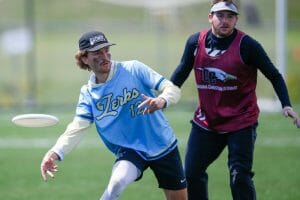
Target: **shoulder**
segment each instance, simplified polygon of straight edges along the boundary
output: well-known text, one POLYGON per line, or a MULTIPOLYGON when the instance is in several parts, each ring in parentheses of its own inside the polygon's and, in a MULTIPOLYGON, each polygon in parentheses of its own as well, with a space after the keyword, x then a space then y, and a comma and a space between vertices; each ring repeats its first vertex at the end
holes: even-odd
POLYGON ((193 44, 197 44, 198 43, 199 35, 200 37, 200 32, 198 32, 191 34, 188 38, 187 43, 193 45, 193 44))
POLYGON ((127 61, 117 62, 117 66, 120 67, 129 68, 136 67, 145 66, 145 64, 137 60, 131 60, 127 61))
POLYGON ((190 52, 194 52, 194 51, 197 47, 198 46, 198 42, 200 34, 200 32, 196 32, 196 33, 191 34, 188 38, 185 45, 185 51, 190 52))
POLYGON ((126 71, 132 74, 140 74, 141 72, 143 73, 150 70, 150 67, 143 63, 143 62, 136 60, 130 60, 128 61, 124 61, 117 63, 117 66, 119 70, 123 70, 124 72, 126 71))
POLYGON ((255 39, 249 35, 247 34, 246 33, 242 39, 241 44, 241 45, 245 47, 250 47, 255 49, 260 48, 261 48, 261 44, 255 39))
POLYGON ((267 55, 262 45, 255 39, 249 35, 246 34, 242 39, 240 46, 240 50, 243 61, 247 64, 253 64, 259 67, 258 65, 264 60, 267 59, 267 55))
POLYGON ((205 30, 198 32, 196 32, 192 34, 188 37, 187 44, 187 46, 194 47, 198 46, 198 42, 200 37, 201 35, 201 37, 206 35, 211 34, 211 29, 205 29, 205 30))
POLYGON ((83 85, 82 84, 80 91, 82 93, 87 93, 89 89, 89 85, 87 84, 83 85))
POLYGON ((85 86, 84 84, 81 88, 79 98, 79 102, 89 102, 91 97, 91 92, 90 94, 91 89, 90 91, 91 87, 87 84, 85 86))

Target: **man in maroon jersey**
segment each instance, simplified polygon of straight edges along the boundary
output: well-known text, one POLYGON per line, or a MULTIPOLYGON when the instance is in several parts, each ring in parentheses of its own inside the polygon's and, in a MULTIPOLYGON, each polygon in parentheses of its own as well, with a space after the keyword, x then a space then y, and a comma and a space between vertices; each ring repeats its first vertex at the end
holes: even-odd
POLYGON ((284 79, 271 61, 261 45, 250 36, 235 28, 238 18, 238 8, 231 0, 214 0, 208 18, 211 25, 211 29, 193 34, 188 38, 182 58, 178 66, 172 75, 171 81, 180 88, 189 75, 192 69, 194 69, 199 101, 199 105, 194 115, 185 158, 185 170, 188 186, 188 200, 203 200, 208 199, 208 175, 206 171, 209 165, 217 159, 227 145, 228 151, 228 166, 230 173, 230 182, 231 192, 234 200, 256 200, 256 193, 252 179, 254 174, 252 170, 253 156, 259 110, 255 91, 257 82, 257 68, 270 80, 281 103, 284 115, 292 118, 296 126, 300 128, 300 119, 297 114, 292 108, 284 79))

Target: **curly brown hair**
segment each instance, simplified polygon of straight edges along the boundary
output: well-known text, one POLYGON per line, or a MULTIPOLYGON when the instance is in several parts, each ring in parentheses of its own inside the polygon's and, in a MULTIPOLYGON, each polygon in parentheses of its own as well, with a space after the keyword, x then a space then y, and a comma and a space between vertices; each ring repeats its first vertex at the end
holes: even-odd
POLYGON ((78 51, 75 55, 76 63, 79 67, 81 69, 91 71, 91 67, 90 69, 89 65, 85 64, 82 60, 82 57, 86 57, 87 55, 87 51, 78 51))

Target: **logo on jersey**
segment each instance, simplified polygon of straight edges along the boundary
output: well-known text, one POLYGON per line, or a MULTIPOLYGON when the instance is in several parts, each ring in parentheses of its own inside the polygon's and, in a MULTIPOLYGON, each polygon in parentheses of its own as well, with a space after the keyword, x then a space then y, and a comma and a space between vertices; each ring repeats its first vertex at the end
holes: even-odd
POLYGON ((217 68, 210 67, 206 67, 202 68, 203 67, 198 67, 194 69, 201 71, 201 73, 202 83, 197 85, 198 90, 199 89, 208 90, 213 90, 222 92, 225 91, 233 91, 238 89, 238 86, 236 85, 225 85, 225 84, 222 86, 217 85, 218 82, 226 83, 226 82, 234 80, 237 80, 237 77, 233 75, 227 73, 217 68))
POLYGON ((116 116, 118 113, 118 109, 122 106, 139 97, 140 92, 136 89, 135 88, 130 91, 127 90, 127 88, 124 88, 123 91, 123 95, 115 96, 117 97, 113 98, 113 93, 109 93, 108 95, 102 97, 96 104, 97 109, 100 111, 102 111, 102 114, 96 117, 97 120, 100 120, 108 116, 116 116))
POLYGON ((209 67, 202 68, 198 67, 197 70, 201 70, 202 72, 202 78, 203 82, 211 84, 216 84, 216 83, 218 80, 224 83, 231 80, 236 80, 237 78, 236 76, 229 74, 225 72, 224 71, 217 68, 209 67))

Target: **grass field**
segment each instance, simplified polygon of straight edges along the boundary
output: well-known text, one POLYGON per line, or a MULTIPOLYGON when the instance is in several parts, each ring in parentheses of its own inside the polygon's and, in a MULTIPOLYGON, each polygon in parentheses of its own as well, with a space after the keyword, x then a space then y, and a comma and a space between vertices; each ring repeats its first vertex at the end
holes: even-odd
MULTIPOLYGON (((16 113, 10 112, 0 113, 0 172, 0 189, 1 199, 10 200, 38 200, 42 199, 53 200, 62 199, 66 200, 93 199, 98 199, 107 184, 114 159, 113 155, 105 148, 92 127, 87 136, 80 145, 59 164, 59 171, 54 179, 45 184, 41 178, 39 168, 42 157, 55 141, 72 117, 72 112, 55 111, 51 113, 57 115, 61 120, 59 124, 53 127, 45 128, 22 128, 14 125, 9 121, 16 113)), ((291 121, 282 117, 280 113, 262 113, 260 119, 255 154, 254 170, 256 175, 254 179, 257 191, 258 199, 287 200, 300 200, 299 186, 300 182, 300 132, 293 125, 291 121)), ((209 168, 210 180, 209 184, 210 200, 231 200, 227 167, 226 151, 224 151, 219 160, 209 168)), ((162 191, 157 188, 157 183, 149 169, 140 181, 129 186, 120 198, 122 200, 138 200, 142 199, 153 200, 164 199, 162 191)), ((170 108, 166 113, 179 139, 180 150, 183 158, 190 127, 189 120, 192 115, 192 110, 177 110, 170 108)), ((296 111, 300 111, 298 106, 296 111)))

